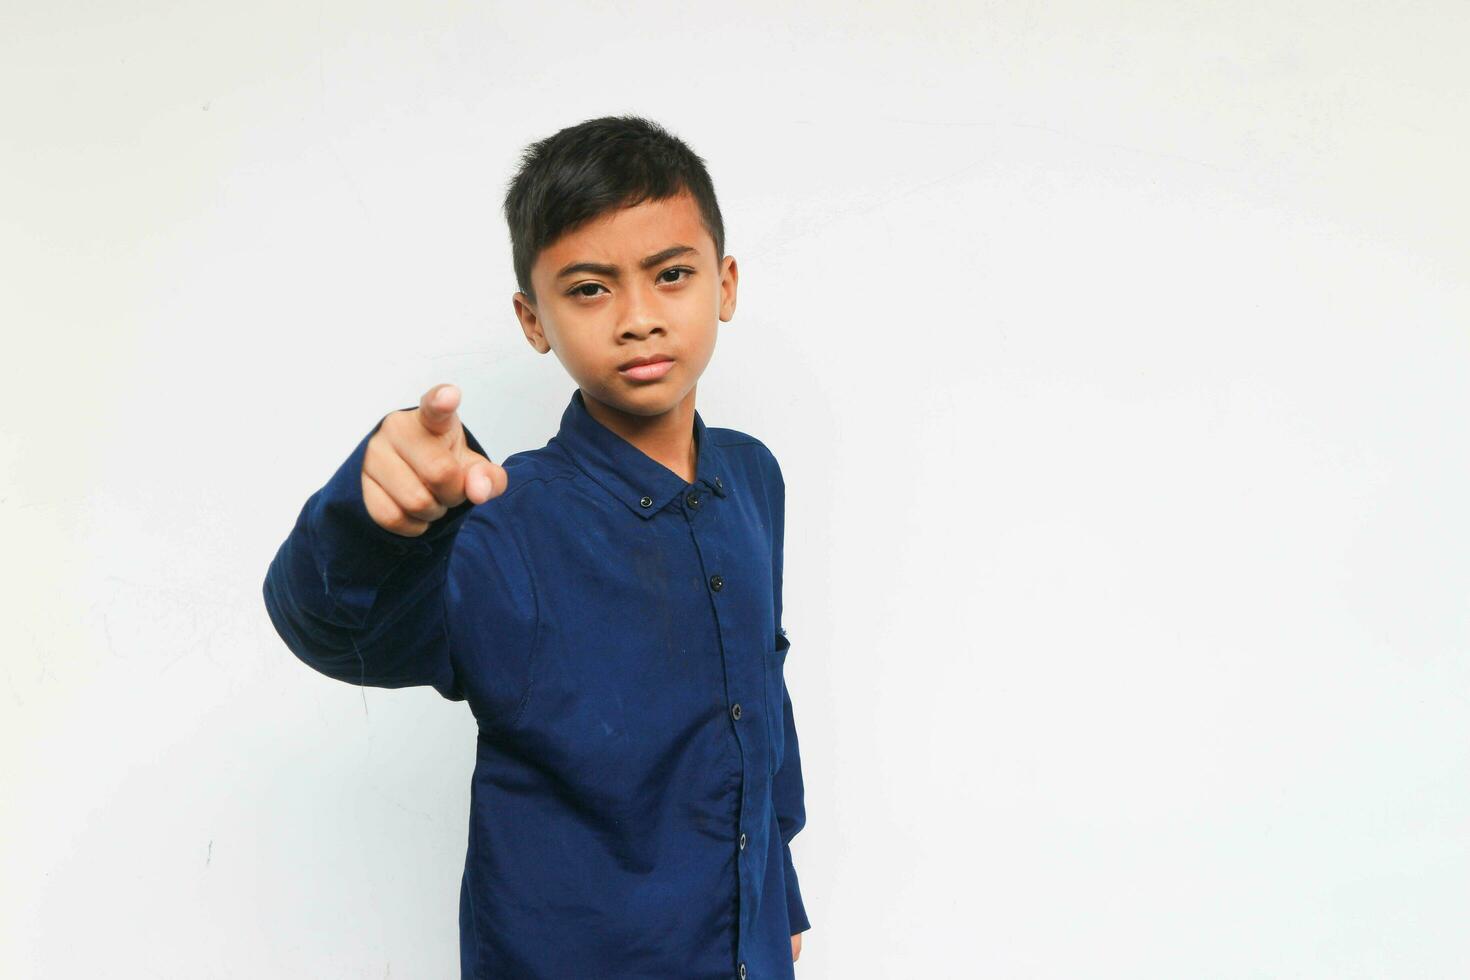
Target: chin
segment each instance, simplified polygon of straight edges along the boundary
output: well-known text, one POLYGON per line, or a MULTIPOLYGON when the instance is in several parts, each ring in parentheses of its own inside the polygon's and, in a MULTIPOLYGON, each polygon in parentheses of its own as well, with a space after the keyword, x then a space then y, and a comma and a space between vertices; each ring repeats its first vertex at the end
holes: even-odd
POLYGON ((618 387, 614 394, 599 399, 604 403, 633 415, 652 416, 663 414, 678 406, 688 396, 688 391, 661 383, 637 385, 629 385, 619 377, 616 383, 618 387))

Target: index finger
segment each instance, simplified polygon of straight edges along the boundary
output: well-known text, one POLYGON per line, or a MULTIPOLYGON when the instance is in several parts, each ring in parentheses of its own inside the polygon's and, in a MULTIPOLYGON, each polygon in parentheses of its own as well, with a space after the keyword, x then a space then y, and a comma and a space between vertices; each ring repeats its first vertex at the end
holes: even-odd
POLYGON ((449 382, 432 386, 421 398, 418 415, 420 423, 429 431, 437 435, 443 435, 452 429, 460 397, 458 388, 449 382))

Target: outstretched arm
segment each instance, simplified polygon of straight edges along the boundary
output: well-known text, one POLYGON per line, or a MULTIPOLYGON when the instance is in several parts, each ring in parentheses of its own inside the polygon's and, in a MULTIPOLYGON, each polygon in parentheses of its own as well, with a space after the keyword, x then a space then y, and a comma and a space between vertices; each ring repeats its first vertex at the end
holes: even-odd
POLYGON ((325 485, 307 500, 290 534, 280 546, 262 583, 265 604, 275 629, 296 656, 321 673, 348 683, 389 688, 430 684, 448 699, 464 699, 448 651, 444 596, 447 564, 455 536, 470 508, 506 489, 505 470, 487 460, 479 443, 457 418, 458 393, 451 386, 437 385, 422 396, 421 405, 385 415, 361 441, 325 485))

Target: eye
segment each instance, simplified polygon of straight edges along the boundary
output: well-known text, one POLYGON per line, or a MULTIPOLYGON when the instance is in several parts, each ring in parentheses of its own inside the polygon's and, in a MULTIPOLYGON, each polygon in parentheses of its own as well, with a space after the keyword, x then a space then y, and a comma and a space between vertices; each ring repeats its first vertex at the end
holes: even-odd
POLYGON ((590 298, 596 295, 596 293, 581 292, 590 287, 597 289, 603 288, 600 283, 590 282, 579 284, 571 288, 566 294, 571 297, 581 297, 590 298))
MULTIPOLYGON (((671 285, 681 283, 696 273, 694 269, 686 267, 671 267, 659 273, 659 281, 671 285), (683 277, 674 279, 664 278, 671 273, 684 273, 683 277)), ((601 283, 593 282, 586 282, 577 284, 567 291, 566 295, 573 298, 584 298, 591 299, 598 295, 597 290, 605 290, 601 283), (589 292, 585 290, 594 290, 589 292)))

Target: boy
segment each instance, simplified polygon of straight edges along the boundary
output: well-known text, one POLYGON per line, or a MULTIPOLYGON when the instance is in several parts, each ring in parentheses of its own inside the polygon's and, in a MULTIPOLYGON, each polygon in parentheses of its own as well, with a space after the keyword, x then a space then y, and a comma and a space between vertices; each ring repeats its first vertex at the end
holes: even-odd
POLYGON ((776 459, 761 441, 735 429, 707 427, 695 407, 696 385, 714 350, 718 322, 733 319, 738 275, 704 162, 681 141, 647 120, 629 116, 589 120, 530 146, 505 198, 518 287, 513 307, 527 340, 540 354, 552 350, 577 384, 552 440, 494 464, 458 417, 458 389, 436 384, 413 406, 385 415, 305 507, 269 568, 263 594, 273 624, 289 648, 310 667, 344 682, 388 688, 430 684, 447 699, 468 701, 479 729, 459 916, 463 978, 792 978, 806 919, 789 845, 805 821, 798 743, 782 669, 789 646, 781 620, 785 485, 776 459))

